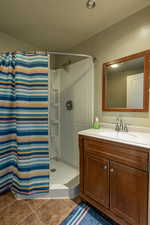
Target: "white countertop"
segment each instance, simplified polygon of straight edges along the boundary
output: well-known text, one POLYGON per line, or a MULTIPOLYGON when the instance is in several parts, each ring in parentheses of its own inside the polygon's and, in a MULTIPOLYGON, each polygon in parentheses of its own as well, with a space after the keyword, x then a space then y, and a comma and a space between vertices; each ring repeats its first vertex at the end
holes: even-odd
POLYGON ((79 135, 83 135, 91 137, 93 137, 106 140, 115 141, 121 143, 128 144, 140 147, 144 147, 145 148, 150 149, 150 128, 142 127, 138 127, 130 126, 128 127, 129 131, 130 132, 119 132, 115 131, 114 125, 110 124, 103 124, 101 128, 99 129, 91 129, 85 130, 78 132, 79 135))

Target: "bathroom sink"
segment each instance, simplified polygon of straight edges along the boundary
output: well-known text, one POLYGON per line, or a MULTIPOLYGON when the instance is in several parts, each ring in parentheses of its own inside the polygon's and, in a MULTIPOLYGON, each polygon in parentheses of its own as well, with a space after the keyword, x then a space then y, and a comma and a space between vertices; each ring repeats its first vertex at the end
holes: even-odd
POLYGON ((128 132, 119 132, 112 130, 108 131, 110 130, 101 130, 100 132, 100 129, 98 133, 102 136, 104 136, 117 139, 127 140, 131 141, 135 140, 133 141, 138 141, 139 138, 136 134, 128 132))
POLYGON ((126 139, 137 138, 137 136, 131 133, 123 132, 118 132, 112 129, 108 129, 103 128, 99 129, 95 130, 97 129, 91 129, 88 131, 92 134, 93 132, 93 134, 107 137, 114 138, 121 138, 125 139, 124 138, 126 139))
POLYGON ((121 132, 118 133, 118 138, 126 139, 131 140, 138 140, 139 137, 135 134, 131 133, 121 132))
POLYGON ((97 138, 101 138, 109 140, 112 140, 124 143, 135 145, 143 147, 145 147, 149 148, 150 146, 150 133, 140 132, 122 132, 118 132, 111 128, 102 128, 98 129, 91 129, 79 132, 79 134, 81 134, 89 136, 93 136, 97 138))

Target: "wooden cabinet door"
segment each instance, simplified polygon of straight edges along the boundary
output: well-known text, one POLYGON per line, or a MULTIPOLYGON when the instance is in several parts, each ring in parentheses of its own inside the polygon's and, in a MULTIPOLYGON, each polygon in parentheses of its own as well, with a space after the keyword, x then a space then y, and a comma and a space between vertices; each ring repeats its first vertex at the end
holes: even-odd
POLYGON ((88 196, 98 202, 104 206, 108 208, 109 206, 109 161, 105 159, 98 157, 95 155, 88 152, 85 152, 84 159, 84 194, 88 196))
POLYGON ((145 172, 119 164, 120 163, 110 162, 110 210, 120 217, 121 217, 128 222, 133 225, 147 225, 147 214, 148 206, 147 208, 148 202, 147 204, 148 194, 148 174, 145 172))

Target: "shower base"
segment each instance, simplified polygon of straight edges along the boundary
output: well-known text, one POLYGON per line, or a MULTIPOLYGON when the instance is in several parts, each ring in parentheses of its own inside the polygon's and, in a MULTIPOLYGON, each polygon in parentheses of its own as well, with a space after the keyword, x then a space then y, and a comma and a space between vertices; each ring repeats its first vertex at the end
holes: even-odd
POLYGON ((74 198, 79 195, 79 169, 73 167, 61 161, 53 160, 51 161, 50 170, 50 190, 49 197, 52 198, 74 198))

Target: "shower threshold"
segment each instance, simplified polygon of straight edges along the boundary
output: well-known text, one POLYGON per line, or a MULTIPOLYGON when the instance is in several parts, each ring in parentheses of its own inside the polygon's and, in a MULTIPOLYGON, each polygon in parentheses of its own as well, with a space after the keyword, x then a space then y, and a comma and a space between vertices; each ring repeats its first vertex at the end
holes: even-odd
POLYGON ((50 188, 49 197, 52 198, 74 198, 78 196, 79 194, 79 169, 73 167, 59 160, 57 160, 53 159, 51 165, 52 163, 50 170, 50 188))

